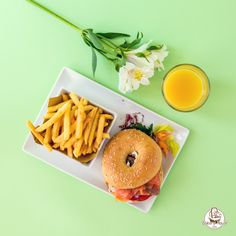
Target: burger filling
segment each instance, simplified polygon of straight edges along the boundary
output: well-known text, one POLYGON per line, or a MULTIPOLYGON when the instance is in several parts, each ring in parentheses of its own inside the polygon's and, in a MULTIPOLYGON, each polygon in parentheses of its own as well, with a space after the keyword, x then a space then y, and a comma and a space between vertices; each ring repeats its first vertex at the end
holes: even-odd
POLYGON ((145 184, 139 187, 132 189, 117 189, 111 188, 109 189, 115 197, 117 199, 121 201, 143 201, 149 198, 150 196, 159 194, 160 190, 162 176, 162 172, 160 170, 155 177, 145 184))
MULTIPOLYGON (((110 186, 109 185, 109 190, 115 197, 117 199, 121 201, 143 201, 154 195, 155 195, 159 194, 162 180, 162 174, 163 176, 162 170, 161 170, 150 181, 143 185, 139 187, 132 189, 116 189, 110 186)), ((146 126, 143 124, 144 120, 144 115, 138 112, 139 113, 126 114, 126 116, 124 124, 120 126, 121 130, 128 129, 135 129, 139 130, 143 132, 152 138, 156 141, 157 141, 155 137, 154 138, 153 128, 153 124, 149 125, 151 126, 146 126)), ((136 152, 131 152, 127 157, 126 161, 126 165, 130 167, 135 163, 135 161, 137 154, 136 152)))

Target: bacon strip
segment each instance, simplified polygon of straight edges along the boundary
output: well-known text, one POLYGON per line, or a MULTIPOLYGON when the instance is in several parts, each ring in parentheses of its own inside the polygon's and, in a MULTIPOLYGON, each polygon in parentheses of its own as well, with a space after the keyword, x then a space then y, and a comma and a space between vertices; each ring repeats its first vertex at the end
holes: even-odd
POLYGON ((145 184, 137 188, 133 189, 117 189, 113 191, 113 194, 116 198, 117 199, 121 201, 130 201, 128 200, 137 201, 141 201, 145 200, 150 197, 150 196, 159 194, 160 190, 161 183, 162 177, 162 171, 159 171, 155 177, 145 184))

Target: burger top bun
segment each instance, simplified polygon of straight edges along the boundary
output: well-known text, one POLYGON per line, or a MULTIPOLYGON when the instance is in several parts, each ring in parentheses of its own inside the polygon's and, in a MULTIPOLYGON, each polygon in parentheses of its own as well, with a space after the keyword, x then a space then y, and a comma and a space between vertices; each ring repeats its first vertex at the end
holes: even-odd
POLYGON ((130 189, 138 187, 146 183, 150 180, 157 174, 161 167, 162 161, 162 153, 160 148, 154 140, 144 133, 138 130, 134 129, 127 129, 117 133, 108 143, 105 148, 103 155, 102 164, 102 170, 105 180, 108 185, 117 189, 130 189))

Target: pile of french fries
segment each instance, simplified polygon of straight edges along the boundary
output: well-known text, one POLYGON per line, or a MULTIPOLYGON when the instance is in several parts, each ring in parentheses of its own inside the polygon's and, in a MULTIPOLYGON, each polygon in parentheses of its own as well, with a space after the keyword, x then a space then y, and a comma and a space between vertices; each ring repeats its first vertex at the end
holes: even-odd
MULTIPOLYGON (((89 103, 87 99, 83 98, 79 98, 75 93, 63 93, 60 97, 60 102, 55 105, 49 106, 47 112, 44 116, 44 122, 40 126, 36 127, 29 120, 27 124, 36 141, 42 144, 50 151, 56 149, 65 153, 71 158, 75 158, 82 162, 90 161, 93 157, 92 154, 96 153, 103 139, 110 138, 109 134, 105 132, 106 128, 110 123, 113 118, 113 116, 104 112, 101 108, 89 103)), ((58 97, 51 100, 58 100, 58 97)))

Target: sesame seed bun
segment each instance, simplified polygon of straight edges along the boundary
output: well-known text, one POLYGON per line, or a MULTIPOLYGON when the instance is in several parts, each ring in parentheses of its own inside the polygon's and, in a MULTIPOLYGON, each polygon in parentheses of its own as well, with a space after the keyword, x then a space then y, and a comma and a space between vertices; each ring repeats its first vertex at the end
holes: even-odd
POLYGON ((151 180, 158 172, 161 168, 162 160, 162 153, 160 148, 154 140, 144 133, 138 130, 134 129, 127 129, 119 132, 110 140, 106 146, 103 154, 102 165, 102 170, 105 180, 108 185, 118 189, 130 189, 134 188, 139 187, 144 184, 151 180), (136 157, 132 166, 127 165, 127 155, 136 152, 136 157))

